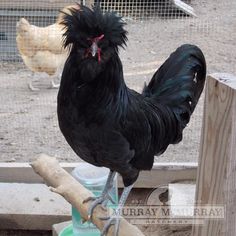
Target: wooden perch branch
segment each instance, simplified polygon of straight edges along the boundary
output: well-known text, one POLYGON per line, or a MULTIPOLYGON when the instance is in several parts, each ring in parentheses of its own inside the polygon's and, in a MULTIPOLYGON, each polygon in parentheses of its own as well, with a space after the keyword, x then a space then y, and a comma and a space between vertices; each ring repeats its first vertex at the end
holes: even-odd
MULTIPOLYGON (((35 172, 41 176, 50 187, 51 185, 51 191, 58 193, 62 196, 79 211, 82 217, 86 220, 88 220, 88 214, 87 214, 89 206, 92 202, 83 203, 84 200, 93 195, 93 193, 88 190, 76 180, 62 168, 60 167, 59 163, 56 158, 52 157, 42 154, 31 164, 35 172)), ((121 218, 119 233, 119 236, 144 236, 140 230, 136 227, 127 222, 124 218, 121 218)), ((94 211, 92 221, 101 231, 104 226, 106 221, 99 219, 99 217, 107 216, 107 212, 106 212, 99 206, 97 206, 94 211)), ((107 236, 113 235, 113 225, 109 230, 107 236)))

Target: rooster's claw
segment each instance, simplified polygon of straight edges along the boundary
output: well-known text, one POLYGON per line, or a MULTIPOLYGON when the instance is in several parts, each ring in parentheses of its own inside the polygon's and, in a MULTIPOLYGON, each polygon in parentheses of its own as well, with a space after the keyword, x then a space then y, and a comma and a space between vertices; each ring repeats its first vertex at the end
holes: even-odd
POLYGON ((107 233, 110 227, 113 225, 115 226, 114 231, 114 236, 118 236, 118 235, 120 220, 119 216, 112 216, 105 225, 101 233, 101 236, 105 236, 107 233))
POLYGON ((99 197, 89 197, 83 201, 83 203, 90 202, 88 201, 93 201, 90 206, 88 212, 88 220, 92 220, 91 219, 93 212, 97 205, 101 204, 101 208, 105 211, 107 211, 106 206, 108 202, 109 201, 110 201, 114 204, 115 204, 114 200, 112 198, 109 194, 105 194, 107 195, 102 195, 99 197))

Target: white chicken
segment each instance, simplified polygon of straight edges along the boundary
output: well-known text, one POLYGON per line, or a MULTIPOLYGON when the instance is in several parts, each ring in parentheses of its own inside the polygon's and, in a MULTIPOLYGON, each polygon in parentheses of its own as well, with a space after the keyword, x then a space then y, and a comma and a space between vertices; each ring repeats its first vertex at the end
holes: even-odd
MULTIPOLYGON (((44 27, 39 27, 31 24, 24 18, 22 18, 17 22, 16 29, 17 34, 16 39, 18 50, 25 64, 32 72, 32 77, 29 82, 29 88, 32 90, 39 90, 32 85, 32 80, 34 77, 35 72, 44 72, 51 76, 51 83, 53 88, 58 88, 60 84, 55 84, 54 78, 60 75, 65 61, 68 55, 68 50, 64 49, 62 45, 63 41, 63 34, 64 32, 63 25, 61 25, 62 18, 62 14, 60 12, 55 23, 51 25, 44 27)), ((65 7, 62 11, 68 13, 70 8, 78 8, 78 5, 74 5, 65 7)))

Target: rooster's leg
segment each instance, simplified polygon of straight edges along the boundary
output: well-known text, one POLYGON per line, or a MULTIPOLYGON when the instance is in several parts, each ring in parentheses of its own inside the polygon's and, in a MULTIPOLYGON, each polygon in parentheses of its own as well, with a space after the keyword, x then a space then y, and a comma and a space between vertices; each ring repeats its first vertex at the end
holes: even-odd
POLYGON ((61 83, 56 84, 54 80, 54 78, 52 78, 51 81, 51 88, 57 88, 55 89, 59 88, 60 84, 61 83))
POLYGON ((31 91, 39 91, 39 89, 34 87, 33 84, 33 80, 35 76, 35 72, 32 72, 31 74, 31 78, 30 76, 28 83, 28 86, 31 91))
POLYGON ((102 218, 100 219, 108 220, 105 225, 101 233, 101 236, 105 236, 107 233, 110 227, 113 225, 115 226, 114 231, 114 236, 118 236, 118 235, 121 213, 126 201, 131 190, 133 186, 134 185, 130 185, 130 186, 124 188, 124 189, 121 196, 117 209, 115 210, 115 214, 113 216, 106 218, 102 218))
POLYGON ((114 204, 114 202, 110 195, 109 196, 109 191, 112 189, 113 185, 114 178, 116 174, 116 172, 112 171, 110 171, 108 178, 103 191, 101 195, 102 196, 96 197, 90 197, 84 200, 83 203, 90 201, 93 201, 90 207, 89 208, 88 215, 88 219, 91 219, 93 212, 93 211, 97 205, 102 204, 102 208, 103 206, 104 210, 109 200, 114 204))

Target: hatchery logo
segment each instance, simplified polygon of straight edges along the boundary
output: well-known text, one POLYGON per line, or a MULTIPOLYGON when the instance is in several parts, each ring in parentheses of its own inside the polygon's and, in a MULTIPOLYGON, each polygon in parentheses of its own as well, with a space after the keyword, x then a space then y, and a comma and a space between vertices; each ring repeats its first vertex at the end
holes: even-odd
MULTIPOLYGON (((208 220, 214 219, 215 220, 220 220, 224 219, 225 215, 225 207, 222 205, 204 205, 198 204, 197 207, 194 203, 194 197, 186 202, 181 199, 177 199, 167 186, 159 186, 159 187, 151 191, 146 198, 144 202, 136 200, 132 202, 132 205, 127 206, 123 208, 120 212, 116 210, 112 211, 114 215, 119 215, 125 218, 133 224, 163 224, 161 225, 170 224, 174 225, 197 224, 204 224, 208 220)), ((190 188, 188 191, 192 191, 190 188)), ((196 192, 193 193, 193 197, 196 192)))
POLYGON ((206 219, 212 219, 216 220, 224 219, 225 213, 224 206, 208 206, 210 205, 202 206, 179 205, 173 206, 162 206, 153 205, 149 206, 128 206, 119 211, 114 210, 112 215, 118 215, 123 217, 130 221, 133 224, 204 224, 206 219))

